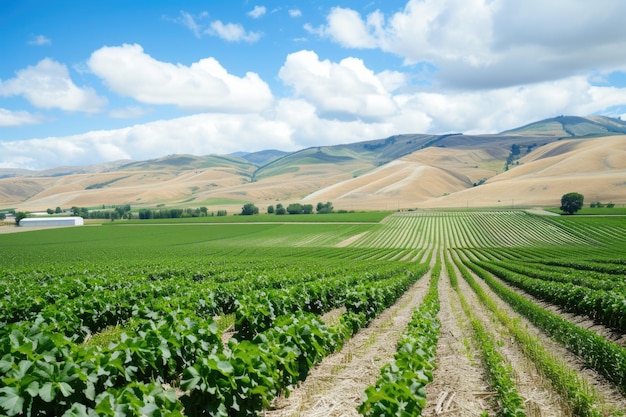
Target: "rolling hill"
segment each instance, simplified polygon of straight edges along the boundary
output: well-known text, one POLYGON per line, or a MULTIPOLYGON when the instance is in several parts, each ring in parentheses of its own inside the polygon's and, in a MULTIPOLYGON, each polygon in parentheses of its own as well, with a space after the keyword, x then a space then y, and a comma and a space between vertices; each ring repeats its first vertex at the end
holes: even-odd
POLYGON ((290 153, 273 150, 220 156, 171 155, 147 161, 120 161, 84 167, 62 167, 44 171, 0 170, 0 209, 14 208, 19 210, 36 211, 58 207, 99 207, 103 205, 130 204, 134 207, 153 207, 157 206, 196 207, 205 206, 237 213, 244 202, 253 202, 261 208, 278 203, 332 201, 336 208, 381 210, 426 207, 464 207, 557 206, 563 193, 576 191, 588 196, 588 201, 612 201, 619 204, 626 204, 626 123, 619 119, 597 116, 590 117, 560 116, 537 122, 498 134, 468 135, 457 133, 443 135, 407 134, 350 144, 313 147, 290 153))

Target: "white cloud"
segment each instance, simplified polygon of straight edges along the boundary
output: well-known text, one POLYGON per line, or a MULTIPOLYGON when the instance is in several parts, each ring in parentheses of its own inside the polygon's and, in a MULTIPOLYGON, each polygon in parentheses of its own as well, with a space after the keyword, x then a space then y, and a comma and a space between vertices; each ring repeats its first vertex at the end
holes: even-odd
POLYGON ((250 112, 261 111, 269 106, 273 99, 269 86, 256 74, 250 72, 241 78, 230 74, 213 58, 205 58, 188 66, 158 61, 145 53, 140 45, 126 45, 116 47, 104 47, 94 52, 88 61, 89 67, 97 76, 101 77, 111 89, 121 95, 128 96, 143 103, 156 104, 172 104, 182 108, 226 112, 250 112))
POLYGON ((381 79, 363 64, 362 60, 354 58, 346 58, 338 63, 333 63, 327 60, 320 61, 316 53, 311 51, 300 51, 289 55, 279 73, 281 80, 294 88, 296 96, 303 97, 314 104, 320 113, 325 113, 339 117, 374 118, 381 118, 394 114, 398 110, 391 96, 385 87, 383 80, 388 81, 390 77, 388 72, 381 79))
POLYGON ((303 16, 301 10, 297 9, 289 9, 288 14, 289 12, 290 17, 295 18, 303 16))
POLYGON ((41 118, 30 113, 26 111, 14 111, 2 108, 0 108, 0 127, 9 127, 26 125, 33 124, 37 124, 41 122, 41 118))
POLYGON ((250 16, 255 19, 257 19, 261 17, 266 14, 266 7, 256 5, 253 10, 252 10, 247 14, 250 16))
POLYGON ((139 160, 177 153, 190 153, 200 155, 216 153, 227 154, 244 149, 252 151, 273 147, 290 150, 297 150, 290 136, 290 129, 284 123, 266 118, 256 114, 199 114, 170 120, 163 120, 110 131, 93 131, 82 134, 64 137, 56 137, 9 142, 0 142, 0 167, 17 167, 35 169, 40 169, 53 166, 90 164, 121 159, 134 159, 139 160))
POLYGON ((28 42, 29 45, 40 46, 46 45, 50 45, 51 44, 51 40, 45 36, 43 35, 36 35, 31 38, 28 42))
POLYGON ((386 16, 378 10, 363 17, 353 10, 339 7, 333 8, 327 17, 326 24, 316 28, 308 27, 309 31, 328 38, 347 48, 376 48, 402 57, 408 65, 427 61, 438 68, 431 81, 441 86, 468 88, 495 88, 557 79, 577 75, 592 69, 612 70, 626 67, 626 55, 618 52, 626 48, 626 26, 620 22, 626 11, 626 3, 616 0, 605 0, 600 5, 587 2, 573 2, 566 0, 554 0, 548 4, 541 0, 510 1, 506 0, 409 0, 401 11, 386 16))
POLYGON ((242 25, 238 24, 230 23, 225 24, 218 20, 212 22, 210 25, 210 29, 207 29, 206 33, 216 36, 229 42, 238 42, 243 41, 253 43, 259 40, 262 35, 258 32, 247 32, 242 25))
POLYGON ((520 126, 549 116, 563 114, 593 114, 624 103, 626 88, 592 86, 584 77, 571 77, 560 81, 540 83, 524 87, 510 87, 485 91, 446 93, 423 92, 392 95, 397 110, 387 117, 378 119, 330 119, 320 112, 318 105, 307 97, 282 99, 274 102, 274 106, 263 112, 239 114, 216 113, 202 114, 136 125, 128 128, 106 131, 94 131, 72 136, 9 142, 0 142, 0 166, 36 169, 62 165, 80 165, 120 159, 147 159, 175 153, 210 154, 226 154, 241 150, 252 151, 272 148, 292 151, 311 146, 353 142, 385 137, 401 133, 493 133, 520 126))
POLYGON ((107 102, 105 98, 99 97, 92 88, 76 86, 70 77, 69 72, 66 66, 46 57, 34 66, 30 66, 25 69, 18 71, 16 77, 0 83, 0 95, 7 96, 23 96, 34 106, 47 109, 56 108, 68 111, 78 111, 90 113, 100 112, 107 102))
POLYGON ((305 29, 312 34, 329 37, 343 46, 353 48, 373 48, 377 46, 376 40, 370 33, 370 29, 362 19, 359 13, 353 10, 339 7, 334 7, 327 17, 327 24, 316 28, 309 25, 305 25, 305 29))

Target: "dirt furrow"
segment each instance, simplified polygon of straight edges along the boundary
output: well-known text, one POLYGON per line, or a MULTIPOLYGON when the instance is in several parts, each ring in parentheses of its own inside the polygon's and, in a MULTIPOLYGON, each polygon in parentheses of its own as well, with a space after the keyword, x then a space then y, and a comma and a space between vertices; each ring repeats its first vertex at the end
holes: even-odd
POLYGON ((480 321, 486 331, 493 335, 498 344, 500 352, 507 362, 511 364, 515 374, 518 393, 523 398, 527 417, 558 417, 571 415, 559 394, 552 389, 549 381, 545 379, 537 369, 532 361, 527 358, 508 331, 478 299, 474 292, 458 272, 459 289, 465 297, 476 318, 480 321))
POLYGON ((437 352, 437 367, 433 373, 434 380, 426 386, 427 404, 421 415, 426 416, 451 415, 469 417, 480 416, 484 411, 488 411, 492 416, 496 414, 492 408, 489 399, 493 394, 489 389, 486 379, 485 372, 480 362, 480 355, 471 343, 471 328, 467 319, 462 310, 458 296, 451 286, 445 269, 443 267, 439 283, 440 312, 438 316, 441 323, 437 352))
POLYGON ((293 390, 288 398, 280 398, 275 401, 272 408, 263 412, 265 417, 318 416, 359 416, 355 408, 363 401, 365 389, 377 381, 382 366, 393 360, 397 342, 410 321, 412 313, 419 306, 427 291, 431 273, 428 273, 409 289, 394 305, 383 312, 366 328, 362 329, 349 340, 340 351, 327 357, 316 367, 312 369, 308 377, 300 386, 293 390))
MULTIPOLYGON (((497 302, 499 308, 506 312, 511 317, 520 320, 521 325, 531 333, 535 337, 539 338, 544 347, 554 355, 554 357, 563 359, 572 369, 576 370, 579 377, 587 381, 588 385, 592 387, 598 396, 603 399, 606 406, 616 410, 626 410, 626 398, 613 386, 594 370, 588 368, 581 359, 574 355, 564 347, 553 340, 546 334, 529 321, 523 316, 517 313, 505 302, 498 297, 481 278, 473 274, 475 279, 488 296, 497 302)), ((496 277, 499 282, 505 284, 505 283, 496 277)))

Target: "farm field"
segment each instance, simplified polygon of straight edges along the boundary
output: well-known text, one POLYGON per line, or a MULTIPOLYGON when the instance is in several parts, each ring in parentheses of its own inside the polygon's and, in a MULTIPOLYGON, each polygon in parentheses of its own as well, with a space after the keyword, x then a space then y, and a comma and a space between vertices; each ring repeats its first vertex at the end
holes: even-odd
POLYGON ((141 416, 392 416, 626 416, 626 221, 623 217, 541 216, 521 210, 420 210, 388 214, 344 214, 328 218, 316 215, 296 223, 258 221, 238 224, 195 224, 123 223, 0 234, 0 415, 19 416, 141 416))

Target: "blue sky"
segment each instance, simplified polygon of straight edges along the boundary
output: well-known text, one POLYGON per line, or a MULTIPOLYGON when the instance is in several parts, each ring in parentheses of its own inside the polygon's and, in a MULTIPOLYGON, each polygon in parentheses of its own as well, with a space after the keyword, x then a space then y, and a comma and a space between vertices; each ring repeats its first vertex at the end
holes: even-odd
POLYGON ((212 0, 198 1, 120 0, 94 1, 0 0, 0 168, 39 169, 63 165, 84 165, 122 159, 142 160, 181 152, 198 155, 277 149, 291 151, 307 147, 368 140, 403 133, 494 133, 560 114, 626 116, 626 2, 619 0, 519 0, 239 1, 212 0))

